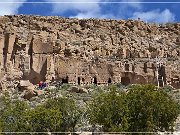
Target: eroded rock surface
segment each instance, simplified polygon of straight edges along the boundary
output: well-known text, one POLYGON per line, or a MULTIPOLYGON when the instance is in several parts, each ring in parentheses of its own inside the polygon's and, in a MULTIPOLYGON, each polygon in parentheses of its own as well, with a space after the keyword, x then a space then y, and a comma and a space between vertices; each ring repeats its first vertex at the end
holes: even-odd
POLYGON ((76 19, 68 19, 57 17, 27 16, 18 15, 20 16, 4 16, 0 17, 0 75, 1 87, 2 89, 6 87, 6 83, 16 80, 27 80, 36 85, 40 80, 45 81, 62 81, 63 83, 78 84, 89 84, 93 83, 98 84, 117 83, 121 83, 126 85, 132 83, 138 83, 143 84, 150 83, 162 86, 166 84, 169 84, 176 88, 180 88, 180 23, 158 25, 156 24, 148 24, 138 20, 109 20, 87 19, 80 20, 76 19))

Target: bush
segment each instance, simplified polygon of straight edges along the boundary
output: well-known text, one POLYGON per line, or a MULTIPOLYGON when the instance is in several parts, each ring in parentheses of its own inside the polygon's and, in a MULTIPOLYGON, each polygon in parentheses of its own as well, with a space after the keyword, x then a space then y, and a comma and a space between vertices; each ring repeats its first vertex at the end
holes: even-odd
POLYGON ((164 90, 163 91, 167 92, 171 92, 173 90, 172 86, 166 85, 160 89, 164 90))
POLYGON ((119 131, 117 132, 123 131, 127 131, 128 129, 128 109, 125 103, 125 93, 119 93, 116 91, 114 86, 109 87, 109 89, 110 91, 102 93, 94 97, 92 101, 89 105, 89 113, 90 123, 92 124, 96 124, 103 125, 103 130, 107 132, 112 131, 114 132, 119 131))
POLYGON ((30 126, 30 131, 37 132, 48 132, 48 131, 52 132, 56 132, 61 131, 62 118, 62 114, 58 109, 54 109, 46 108, 42 106, 37 106, 37 107, 33 109, 28 112, 27 116, 29 116, 28 118, 28 122, 30 126))
POLYGON ((124 131, 133 132, 144 132, 167 131, 172 131, 173 129, 174 123, 179 113, 179 104, 175 101, 165 92, 152 85, 131 85, 126 93, 116 91, 116 87, 113 86, 109 87, 110 91, 101 93, 93 98, 89 106, 89 118, 91 124, 97 124, 103 126, 103 131, 107 131, 112 132, 116 131, 120 132, 124 131))
POLYGON ((60 89, 65 90, 66 90, 71 86, 68 84, 62 84, 60 88, 60 89))
POLYGON ((62 132, 69 131, 74 131, 74 129, 81 115, 81 112, 76 105, 74 101, 74 100, 68 98, 64 98, 60 97, 60 98, 49 99, 44 105, 45 108, 54 109, 55 109, 59 110, 62 114, 62 119, 61 130, 62 132))
POLYGON ((30 127, 29 127, 27 119, 27 115, 26 115, 29 108, 27 104, 24 102, 22 101, 16 100, 10 103, 8 102, 7 106, 2 110, 0 118, 1 122, 2 130, 4 132, 22 132, 29 131, 30 127))
POLYGON ((136 85, 131 87, 130 87, 127 94, 127 101, 129 112, 129 125, 130 123, 129 131, 132 132, 146 132, 165 131, 171 131, 173 130, 174 122, 179 114, 179 110, 177 102, 174 101, 168 94, 163 91, 152 85, 136 85))
POLYGON ((6 104, 1 112, 0 121, 0 126, 2 127, 2 131, 5 132, 46 132, 50 131, 50 132, 54 131, 56 132, 73 131, 81 115, 81 114, 77 107, 72 99, 64 98, 58 98, 54 99, 50 99, 45 103, 42 105, 34 107, 36 108, 31 108, 23 101, 16 100, 14 101, 10 101, 9 99, 5 99, 2 103, 6 104))

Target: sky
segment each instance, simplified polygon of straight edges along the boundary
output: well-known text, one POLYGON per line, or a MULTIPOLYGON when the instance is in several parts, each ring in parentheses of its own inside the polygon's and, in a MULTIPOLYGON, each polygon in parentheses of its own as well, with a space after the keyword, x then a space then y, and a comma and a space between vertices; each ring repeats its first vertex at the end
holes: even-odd
POLYGON ((58 16, 72 18, 77 18, 81 19, 88 18, 113 19, 118 19, 116 20, 125 19, 136 19, 140 18, 142 20, 146 22, 157 23, 180 22, 180 0, 0 0, 0 16, 6 15, 23 14, 29 15, 29 14, 33 15, 54 16, 58 16))

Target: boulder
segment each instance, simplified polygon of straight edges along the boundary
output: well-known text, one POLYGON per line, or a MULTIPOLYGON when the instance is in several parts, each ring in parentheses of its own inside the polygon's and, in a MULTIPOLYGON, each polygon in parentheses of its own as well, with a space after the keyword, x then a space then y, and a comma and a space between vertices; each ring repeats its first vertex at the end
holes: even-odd
POLYGON ((44 94, 44 91, 42 90, 34 90, 34 94, 35 92, 37 96, 44 94))
POLYGON ((79 93, 88 93, 88 90, 84 88, 79 88, 79 93))
POLYGON ((73 92, 79 93, 79 88, 77 86, 73 86, 69 88, 68 91, 73 92))
POLYGON ((70 92, 83 93, 88 93, 88 91, 84 88, 78 88, 77 86, 73 86, 68 89, 70 92))
POLYGON ((33 84, 28 81, 30 80, 20 80, 20 81, 17 87, 18 87, 20 91, 30 90, 34 90, 35 88, 33 84))
POLYGON ((23 98, 28 100, 37 95, 33 90, 26 90, 25 92, 24 90, 23 98))
POLYGON ((20 80, 19 85, 22 87, 24 87, 32 85, 29 80, 20 80))

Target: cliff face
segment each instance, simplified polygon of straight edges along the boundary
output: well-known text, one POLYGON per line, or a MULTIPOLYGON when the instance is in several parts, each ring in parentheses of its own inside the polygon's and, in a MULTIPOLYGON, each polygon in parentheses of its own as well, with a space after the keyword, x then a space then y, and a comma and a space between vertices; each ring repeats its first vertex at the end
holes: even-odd
POLYGON ((117 83, 127 84, 132 83, 148 83, 159 84, 161 86, 168 83, 169 84, 176 88, 180 88, 180 23, 162 25, 152 24, 147 24, 138 20, 118 20, 104 20, 90 19, 86 20, 68 19, 56 17, 24 16, 18 15, 20 16, 8 16, 0 17, 0 76, 2 88, 4 84, 16 80, 29 80, 34 84, 38 83, 40 80, 47 81, 54 81, 54 80, 76 84, 87 84, 94 83, 96 84, 117 83))

